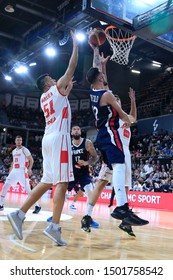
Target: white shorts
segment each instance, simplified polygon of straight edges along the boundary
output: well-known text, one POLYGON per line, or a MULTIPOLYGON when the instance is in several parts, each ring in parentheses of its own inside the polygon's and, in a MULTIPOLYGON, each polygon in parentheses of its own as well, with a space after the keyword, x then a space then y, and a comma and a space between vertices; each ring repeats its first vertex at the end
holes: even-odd
MULTIPOLYGON (((130 152, 128 147, 124 146, 123 146, 125 157, 125 186, 131 188, 131 157, 130 152)), ((112 173, 113 171, 108 168, 106 164, 103 163, 101 169, 99 173, 98 179, 104 180, 105 181, 109 181, 107 182, 112 183, 112 173)))
POLYGON ((99 173, 98 179, 105 180, 103 181, 108 181, 110 184, 112 181, 112 170, 109 169, 106 164, 103 163, 99 173))
POLYGON ((44 135, 42 142, 43 167, 43 176, 41 180, 44 183, 56 185, 56 183, 73 181, 74 179, 72 162, 71 141, 70 134, 63 134, 59 133, 55 132, 57 133, 53 133, 46 135, 44 135))
POLYGON ((7 177, 5 182, 9 184, 11 185, 9 186, 16 187, 17 182, 18 184, 19 182, 21 186, 23 186, 28 192, 28 188, 30 189, 29 179, 28 174, 25 169, 19 168, 13 168, 7 177))
POLYGON ((125 186, 127 186, 130 190, 131 188, 131 183, 132 179, 131 176, 132 178, 131 173, 131 155, 128 147, 127 146, 123 146, 125 157, 125 186))

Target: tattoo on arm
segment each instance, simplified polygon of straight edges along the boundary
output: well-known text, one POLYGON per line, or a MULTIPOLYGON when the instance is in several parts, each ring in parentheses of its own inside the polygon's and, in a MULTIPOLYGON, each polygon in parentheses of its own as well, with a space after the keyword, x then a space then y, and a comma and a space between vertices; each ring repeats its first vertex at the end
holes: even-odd
POLYGON ((88 165, 92 165, 91 166, 95 165, 95 164, 98 160, 99 158, 93 144, 90 140, 87 140, 86 145, 87 147, 86 148, 89 153, 90 157, 88 161, 88 165))

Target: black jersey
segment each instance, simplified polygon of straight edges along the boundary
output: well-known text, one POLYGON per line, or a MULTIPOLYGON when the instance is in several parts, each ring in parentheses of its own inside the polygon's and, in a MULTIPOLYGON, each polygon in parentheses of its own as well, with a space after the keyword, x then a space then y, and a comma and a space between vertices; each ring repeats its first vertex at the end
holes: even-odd
POLYGON ((78 146, 73 143, 73 140, 72 143, 72 153, 73 165, 73 169, 75 180, 77 176, 88 175, 89 175, 89 166, 79 166, 77 162, 78 162, 79 158, 81 160, 88 161, 89 157, 89 154, 87 150, 86 149, 86 139, 84 138, 82 138, 82 140, 80 144, 78 146))
POLYGON ((102 96, 108 90, 92 90, 89 92, 90 96, 91 104, 92 108, 96 121, 96 126, 98 129, 102 128, 106 128, 110 127, 112 129, 118 129, 119 127, 119 116, 116 110, 110 105, 100 106, 100 100, 102 96))

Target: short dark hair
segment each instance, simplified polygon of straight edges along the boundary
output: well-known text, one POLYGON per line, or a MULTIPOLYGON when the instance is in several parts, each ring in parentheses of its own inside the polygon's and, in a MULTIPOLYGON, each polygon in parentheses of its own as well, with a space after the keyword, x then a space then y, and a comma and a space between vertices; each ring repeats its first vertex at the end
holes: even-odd
POLYGON ((86 78, 89 83, 92 84, 95 82, 97 77, 100 73, 97 67, 91 67, 88 71, 86 75, 86 78))
POLYGON ((71 131, 73 127, 79 127, 81 129, 79 125, 74 123, 71 125, 71 131))
POLYGON ((38 89, 41 91, 43 91, 45 86, 45 77, 49 76, 49 74, 47 73, 45 73, 41 75, 37 78, 37 83, 36 81, 38 89))
POLYGON ((15 140, 18 138, 22 138, 22 136, 21 135, 17 135, 15 138, 15 140))

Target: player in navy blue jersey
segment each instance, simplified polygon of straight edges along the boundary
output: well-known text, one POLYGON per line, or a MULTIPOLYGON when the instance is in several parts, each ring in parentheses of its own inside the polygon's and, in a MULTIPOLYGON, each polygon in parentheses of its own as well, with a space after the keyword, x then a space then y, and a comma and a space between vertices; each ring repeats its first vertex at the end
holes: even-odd
MULTIPOLYGON (((98 130, 97 139, 96 138, 98 148, 102 154, 104 163, 112 170, 112 184, 114 187, 116 195, 116 199, 117 205, 113 212, 113 217, 116 219, 123 220, 124 224, 129 225, 135 225, 133 226, 148 224, 148 221, 142 219, 137 216, 129 209, 125 188, 125 157, 122 144, 118 130, 119 126, 119 117, 123 122, 123 128, 128 128, 131 124, 130 120, 127 114, 121 108, 111 90, 109 90, 107 82, 107 77, 105 77, 106 72, 104 68, 101 64, 101 60, 105 67, 107 62, 108 58, 104 59, 100 56, 98 47, 93 47, 92 45, 94 51, 93 66, 87 73, 86 77, 91 86, 91 89, 89 93, 92 107, 96 122, 96 126, 98 130)), ((89 232, 90 216, 86 214, 83 218, 81 222, 83 230, 89 232)))

